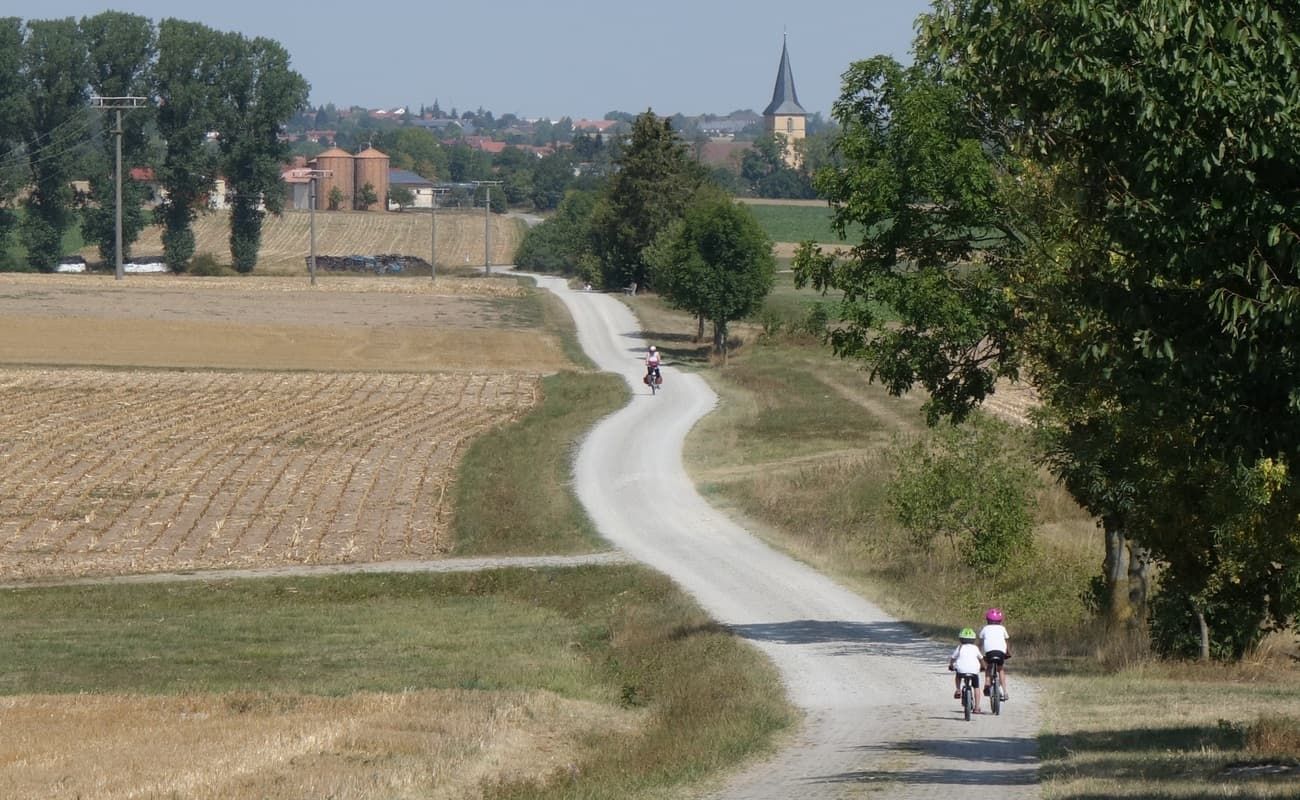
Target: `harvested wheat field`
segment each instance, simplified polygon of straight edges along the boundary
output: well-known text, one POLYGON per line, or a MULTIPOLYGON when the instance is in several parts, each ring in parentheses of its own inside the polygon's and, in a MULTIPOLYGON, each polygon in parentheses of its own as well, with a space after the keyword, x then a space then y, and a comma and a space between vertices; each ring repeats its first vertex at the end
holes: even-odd
POLYGON ((6 734, 0 742, 0 764, 22 763, 21 769, 0 769, 0 796, 15 798, 59 797, 224 799, 229 798, 457 798, 478 796, 481 783, 538 778, 571 767, 602 737, 628 733, 638 719, 634 714, 591 702, 564 699, 545 692, 425 691, 396 694, 361 694, 345 697, 225 695, 154 697, 104 695, 7 697, 0 699, 6 734))
MULTIPOLYGON (((317 256, 336 256, 396 254, 429 258, 433 245, 430 214, 417 212, 394 213, 343 211, 317 211, 315 217, 317 256)), ((492 264, 510 264, 523 234, 523 222, 493 213, 485 223, 482 211, 444 209, 437 216, 437 266, 452 267, 484 264, 486 230, 491 229, 490 257, 492 264)), ((286 210, 282 215, 268 215, 264 220, 256 272, 264 274, 307 274, 306 258, 311 249, 310 228, 312 215, 307 211, 286 210)), ((196 243, 195 255, 212 255, 221 264, 229 264, 229 211, 210 211, 199 216, 192 225, 196 243)), ((148 226, 128 252, 135 258, 162 257, 161 226, 148 226)), ((102 260, 94 247, 88 247, 80 253, 91 263, 102 260)))
POLYGON ((0 477, 0 577, 25 579, 215 568, 432 558, 448 550, 449 486, 461 450, 479 433, 517 417, 535 403, 538 378, 520 373, 336 374, 99 371, 81 370, 4 370, 0 372, 0 434, 5 468, 0 477))
POLYGON ((520 315, 521 288, 511 280, 445 279, 436 282, 374 277, 336 277, 313 289, 288 278, 216 279, 134 276, 122 282, 99 276, 26 276, 0 275, 0 364, 0 428, 0 581, 195 569, 432 558, 446 552, 451 511, 448 489, 460 456, 473 437, 524 414, 538 399, 540 374, 566 365, 559 343, 520 315))

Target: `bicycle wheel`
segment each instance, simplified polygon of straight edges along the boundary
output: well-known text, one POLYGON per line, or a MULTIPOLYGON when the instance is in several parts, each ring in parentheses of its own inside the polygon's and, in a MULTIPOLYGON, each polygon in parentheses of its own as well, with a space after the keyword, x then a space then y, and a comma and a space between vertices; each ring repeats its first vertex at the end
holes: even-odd
POLYGON ((993 715, 1000 715, 1001 693, 999 683, 999 671, 997 665, 993 665, 989 672, 988 681, 990 705, 990 710, 993 715))
POLYGON ((965 721, 970 721, 972 717, 973 707, 973 691, 969 682, 964 682, 962 692, 962 701, 964 717, 965 721))

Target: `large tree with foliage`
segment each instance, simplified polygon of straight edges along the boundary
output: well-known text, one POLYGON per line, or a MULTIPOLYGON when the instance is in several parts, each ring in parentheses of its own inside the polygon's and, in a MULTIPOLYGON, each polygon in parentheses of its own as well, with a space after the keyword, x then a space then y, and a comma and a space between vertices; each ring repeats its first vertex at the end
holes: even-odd
POLYGON ((515 263, 526 269, 575 275, 587 282, 595 281, 599 273, 599 261, 593 250, 591 224, 592 212, 598 202, 598 192, 574 190, 566 194, 554 214, 542 222, 528 229, 515 255, 515 263))
POLYGON ((220 151, 222 168, 232 191, 230 227, 230 245, 233 265, 239 272, 250 273, 256 264, 262 224, 266 211, 278 214, 283 210, 285 195, 280 178, 282 168, 288 158, 289 145, 279 137, 284 123, 306 106, 309 88, 305 78, 290 68, 288 52, 276 41, 260 37, 250 40, 238 34, 225 34, 227 63, 221 77, 220 151))
POLYGON ((774 282, 775 266, 771 242, 748 208, 716 188, 705 186, 698 191, 679 219, 666 227, 646 253, 646 260, 652 269, 653 284, 672 306, 692 313, 713 325, 713 351, 725 356, 729 324, 756 311, 770 291, 774 282))
POLYGON ((12 210, 14 198, 20 186, 25 183, 26 154, 22 142, 23 121, 28 115, 26 94, 22 66, 23 27, 19 17, 0 18, 0 264, 6 260, 17 218, 12 210))
POLYGON ((167 196, 156 212, 164 227, 162 236, 165 262, 173 270, 184 271, 195 250, 192 222, 203 207, 214 186, 218 157, 215 147, 209 145, 207 134, 216 130, 221 99, 222 72, 227 65, 226 35, 198 23, 169 18, 162 21, 158 34, 159 47, 155 87, 158 100, 157 122, 160 135, 166 141, 166 152, 157 174, 167 196))
MULTIPOLYGON (((80 21, 89 56, 91 72, 90 89, 100 97, 149 97, 152 65, 156 50, 156 35, 151 21, 144 17, 115 11, 107 11, 80 21)), ((148 128, 153 118, 152 108, 140 108, 123 112, 107 111, 102 119, 104 155, 91 174, 91 202, 83 211, 82 235, 95 244, 105 262, 116 263, 116 178, 113 172, 116 161, 116 129, 119 119, 123 125, 120 132, 123 172, 148 163, 148 128)), ((130 247, 147 223, 143 207, 146 191, 140 183, 123 179, 121 183, 122 201, 121 222, 123 261, 129 257, 130 247)))
POLYGON ((90 124, 88 108, 89 65, 87 52, 76 21, 69 18, 57 20, 35 20, 27 22, 27 34, 22 46, 22 69, 27 97, 21 135, 27 153, 31 191, 24 205, 26 212, 20 227, 20 238, 27 250, 29 262, 41 271, 53 271, 62 255, 62 238, 74 221, 71 181, 75 178, 90 124))
POLYGON ((430 181, 443 181, 449 178, 449 162, 446 150, 431 131, 423 128, 407 126, 380 134, 375 141, 375 146, 389 156, 391 167, 409 170, 430 181))
POLYGON ((1300 255, 1294 221, 1300 217, 1300 94, 1295 16, 1275 1, 1236 6, 1168 0, 1080 3, 993 2, 943 1, 922 22, 918 66, 908 71, 881 59, 853 66, 836 109, 845 164, 818 177, 841 223, 861 223, 867 233, 849 261, 804 249, 798 266, 805 279, 847 290, 848 323, 834 337, 840 353, 863 357, 895 391, 919 382, 932 392, 932 415, 960 417, 990 392, 998 375, 1023 375, 1040 390, 1054 464, 1079 499, 1164 564, 1165 629, 1199 628, 1202 653, 1215 641, 1224 655, 1240 655, 1268 625, 1286 622, 1300 607, 1300 483, 1292 476, 1300 457, 1300 387, 1294 329, 1300 302, 1300 255), (870 309, 884 300, 903 320, 886 326, 870 309))
POLYGON ((704 178, 703 169, 690 158, 688 149, 667 120, 656 117, 652 111, 647 111, 635 118, 630 138, 616 160, 617 170, 609 179, 602 204, 594 211, 593 222, 597 252, 601 259, 604 286, 620 287, 635 283, 643 287, 652 285, 644 252, 658 234, 679 217, 704 178))

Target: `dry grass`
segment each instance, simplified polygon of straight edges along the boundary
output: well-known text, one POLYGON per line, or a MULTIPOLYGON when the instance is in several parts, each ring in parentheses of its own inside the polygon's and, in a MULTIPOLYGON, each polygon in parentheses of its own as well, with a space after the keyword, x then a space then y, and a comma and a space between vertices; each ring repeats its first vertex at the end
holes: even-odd
POLYGON ((485 781, 538 779, 584 761, 600 737, 626 736, 638 727, 642 715, 600 704, 562 698, 548 692, 498 692, 426 690, 392 694, 366 693, 340 697, 238 693, 151 697, 114 695, 28 696, 0 698, 0 720, 6 735, 0 739, 0 795, 7 797, 92 797, 96 798, 183 797, 195 800, 239 797, 314 798, 336 797, 477 798, 485 781))
MULTIPOLYGON (((417 212, 395 213, 339 211, 318 211, 315 216, 317 255, 364 255, 399 254, 429 259, 432 245, 430 214, 417 212)), ((290 210, 279 216, 269 215, 264 222, 256 273, 299 275, 307 273, 306 259, 310 251, 310 213, 290 210)), ((485 225, 482 211, 441 210, 438 215, 437 246, 439 268, 483 264, 485 225)), ((195 222, 196 255, 209 254, 222 264, 229 264, 229 212, 217 211, 201 215, 195 222)), ((521 221, 495 214, 489 217, 492 241, 491 258, 493 264, 511 264, 524 229, 521 221)), ((161 226, 147 227, 130 251, 135 258, 162 257, 161 226)), ((92 245, 80 252, 90 263, 99 262, 98 252, 92 245)))
POLYGON ((1113 674, 1090 676, 1075 675, 1039 679, 1045 690, 1046 725, 1050 733, 1044 737, 1044 794, 1045 798, 1158 797, 1174 800, 1201 800, 1208 797, 1260 798, 1293 798, 1300 778, 1300 697, 1294 692, 1294 668, 1260 664, 1206 666, 1149 662, 1113 674))

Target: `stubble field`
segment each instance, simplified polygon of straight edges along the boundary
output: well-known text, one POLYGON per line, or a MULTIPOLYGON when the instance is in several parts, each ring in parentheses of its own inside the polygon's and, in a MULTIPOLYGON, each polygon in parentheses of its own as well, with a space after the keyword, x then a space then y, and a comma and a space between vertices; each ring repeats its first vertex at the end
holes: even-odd
MULTIPOLYGON (((433 243, 430 214, 411 211, 399 213, 390 212, 318 211, 315 215, 317 255, 364 255, 399 254, 429 259, 433 243)), ((491 230, 490 256, 493 264, 509 264, 522 234, 522 222, 493 213, 485 223, 482 210, 442 209, 437 216, 437 263, 438 267, 482 266, 485 252, 485 227, 491 230)), ((256 272, 260 274, 305 274, 310 244, 311 213, 289 209, 279 216, 269 214, 264 220, 256 272)), ((220 263, 229 263, 229 212, 217 211, 201 214, 193 224, 197 254, 210 254, 220 263)), ((158 257, 162 255, 161 227, 149 225, 129 252, 134 257, 158 257)), ((97 263, 101 258, 93 246, 81 251, 86 260, 97 263)))
POLYGON ((520 288, 512 280, 443 279, 436 284, 408 279, 331 278, 315 289, 288 279, 219 279, 136 277, 120 282, 93 276, 2 276, 0 282, 0 440, 0 581, 217 568, 435 558, 446 553, 451 512, 449 491, 459 457, 476 435, 523 415, 537 401, 540 375, 566 363, 557 341, 535 329, 520 288))

